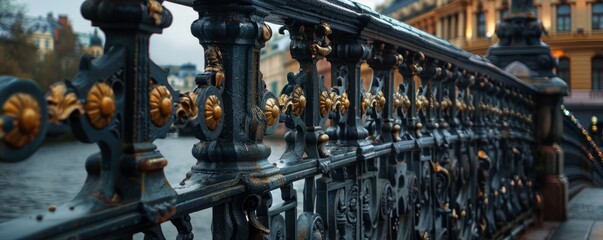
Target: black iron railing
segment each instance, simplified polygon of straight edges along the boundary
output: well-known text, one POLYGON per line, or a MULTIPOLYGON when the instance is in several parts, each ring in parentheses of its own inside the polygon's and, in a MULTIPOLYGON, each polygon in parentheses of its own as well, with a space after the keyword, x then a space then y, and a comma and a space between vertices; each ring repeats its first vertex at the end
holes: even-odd
POLYGON ((68 124, 79 141, 98 144, 100 151, 86 159, 87 179, 79 194, 71 201, 55 208, 0 224, 0 232, 4 238, 85 238, 126 237, 142 231, 148 239, 163 239, 159 225, 169 220, 179 231, 178 239, 192 239, 190 213, 213 208, 212 234, 215 239, 441 239, 498 238, 515 234, 539 211, 541 189, 536 161, 533 114, 536 108, 537 89, 492 65, 484 58, 467 53, 451 44, 349 1, 233 1, 173 1, 192 6, 200 15, 190 28, 205 50, 206 68, 196 79, 197 87, 193 92, 179 93, 167 83, 167 73, 149 59, 149 37, 171 24, 172 15, 156 0, 119 1, 87 0, 82 4, 82 15, 106 33, 105 56, 98 59, 83 58, 78 73, 73 80, 55 84, 45 96, 32 82, 4 76, 0 81, 0 140, 0 157, 5 161, 23 160, 39 147, 50 124, 68 124), (290 54, 301 66, 299 72, 288 74, 287 85, 278 93, 267 91, 259 70, 260 50, 274 33, 266 22, 282 24, 281 33, 288 31, 291 38, 290 54), (154 139, 164 137, 172 125, 192 127, 199 142, 193 149, 193 155, 198 161, 181 183, 172 186, 165 180, 163 169, 167 162, 153 144, 154 139), (270 148, 262 139, 283 124, 289 129, 284 138, 286 149, 279 162, 269 162, 270 148), (324 57, 331 63, 331 86, 326 86, 317 71, 316 62, 324 57), (359 65, 366 61, 374 72, 369 89, 362 89, 359 65), (280 189, 284 204, 273 207, 270 190, 280 189), (292 182, 304 179, 303 196, 297 196, 292 182), (403 78, 403 83, 395 87, 394 78, 399 73, 403 78), (296 207, 301 197, 304 201, 301 214, 296 207))

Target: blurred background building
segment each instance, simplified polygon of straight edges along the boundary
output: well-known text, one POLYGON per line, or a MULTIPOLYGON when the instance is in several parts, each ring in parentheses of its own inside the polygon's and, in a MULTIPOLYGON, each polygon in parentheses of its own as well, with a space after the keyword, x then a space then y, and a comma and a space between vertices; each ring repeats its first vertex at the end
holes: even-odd
MULTIPOLYGON (((546 32, 541 40, 550 46, 554 55, 558 60, 557 74, 569 85, 571 92, 564 100, 566 107, 574 112, 582 122, 589 123, 592 115, 601 115, 603 111, 603 1, 597 0, 534 0, 534 15, 541 20, 546 32)), ((377 7, 377 11, 439 37, 448 40, 454 44, 474 54, 485 55, 489 47, 498 42, 496 34, 496 23, 502 20, 510 12, 512 0, 390 0, 377 7)))
MULTIPOLYGON (((536 17, 542 21, 547 34, 542 38, 544 42, 550 45, 553 51, 553 55, 559 59, 557 74, 566 81, 572 90, 603 90, 603 1, 583 0, 534 0, 534 8, 536 17)), ((482 0, 393 0, 378 8, 382 13, 449 41, 466 50, 476 54, 485 55, 488 47, 496 43, 498 39, 495 33, 496 23, 502 20, 511 8, 511 1, 507 0, 490 1, 482 0)))

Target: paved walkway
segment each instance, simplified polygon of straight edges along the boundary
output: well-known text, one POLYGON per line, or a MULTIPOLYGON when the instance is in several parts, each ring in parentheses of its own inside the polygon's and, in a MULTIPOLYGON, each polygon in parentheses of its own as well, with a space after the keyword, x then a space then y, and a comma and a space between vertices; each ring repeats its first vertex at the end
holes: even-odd
POLYGON ((603 189, 599 188, 586 188, 570 201, 568 220, 563 222, 545 222, 536 229, 530 229, 527 233, 520 237, 520 239, 531 240, 541 239, 558 240, 603 240, 603 189))

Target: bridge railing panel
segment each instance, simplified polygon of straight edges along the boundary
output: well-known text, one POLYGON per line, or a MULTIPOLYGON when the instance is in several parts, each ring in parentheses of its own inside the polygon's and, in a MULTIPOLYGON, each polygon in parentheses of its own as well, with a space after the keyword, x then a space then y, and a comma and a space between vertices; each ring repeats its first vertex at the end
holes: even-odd
POLYGON ((539 184, 535 161, 532 114, 536 106, 534 89, 481 58, 463 51, 446 42, 347 1, 178 1, 192 6, 200 15, 190 29, 205 50, 206 67, 196 78, 197 89, 181 94, 167 83, 167 73, 149 59, 149 36, 170 25, 172 16, 158 1, 87 1, 82 5, 82 14, 107 35, 106 54, 99 59, 83 58, 79 73, 71 80, 53 85, 45 97, 32 82, 3 77, 0 87, 0 104, 3 110, 0 120, 0 156, 7 161, 21 160, 40 146, 48 124, 69 124, 79 141, 98 144, 100 152, 92 155, 86 161, 87 180, 79 194, 71 201, 54 209, 0 224, 0 232, 11 238, 96 238, 104 236, 127 237, 142 231, 148 239, 164 239, 159 225, 169 220, 178 229, 180 239, 193 238, 190 213, 213 208, 212 235, 215 239, 269 238, 274 239, 441 239, 496 238, 513 234, 534 216, 540 205, 539 184), (286 75, 287 83, 279 93, 266 90, 259 67, 261 49, 274 33, 267 21, 283 24, 280 33, 289 32, 291 56, 301 65, 299 71, 286 75), (191 150, 197 162, 181 183, 170 186, 165 179, 163 169, 167 163, 152 142, 157 138, 164 137, 172 125, 191 127, 199 141, 191 150), (288 128, 283 140, 287 147, 278 162, 268 162, 272 150, 263 140, 264 136, 273 134, 280 124, 288 128), (330 87, 317 71, 317 62, 325 58, 331 65, 330 87), (366 62, 374 72, 371 79, 361 79, 360 66, 366 62), (271 190, 280 191, 283 203, 272 207, 271 190), (303 194, 299 197, 292 182, 304 180, 303 194), (402 75, 403 82, 395 87, 395 75, 402 75), (303 198, 303 212, 297 212, 297 204, 303 198), (361 81, 370 81, 370 88, 364 89, 361 81))

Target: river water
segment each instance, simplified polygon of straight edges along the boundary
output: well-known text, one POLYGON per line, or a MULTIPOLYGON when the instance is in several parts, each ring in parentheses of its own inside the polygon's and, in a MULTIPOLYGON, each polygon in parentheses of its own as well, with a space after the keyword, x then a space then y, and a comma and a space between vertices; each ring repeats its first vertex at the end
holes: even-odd
MULTIPOLYGON (((86 157, 99 150, 95 144, 85 144, 77 142, 48 143, 27 160, 16 163, 0 163, 0 223, 28 213, 43 211, 51 204, 58 205, 68 201, 77 194, 85 181, 86 173, 84 166, 86 157)), ((169 162, 165 169, 165 173, 168 180, 172 185, 177 185, 196 162, 191 152, 193 146, 199 140, 189 137, 160 139, 155 141, 158 149, 169 162)), ((208 239, 211 234, 211 209, 191 214, 194 235, 196 239, 208 239)), ((281 155, 285 148, 284 141, 264 140, 273 149, 269 161, 276 162, 281 155)), ((161 225, 167 239, 175 239, 178 231, 168 222, 161 225)), ((302 203, 303 181, 299 181, 294 184, 298 192, 298 198, 300 202, 297 213, 301 213, 302 203)), ((279 191, 273 191, 274 206, 281 202, 279 191)), ((143 234, 135 234, 134 239, 143 239, 143 234)))

